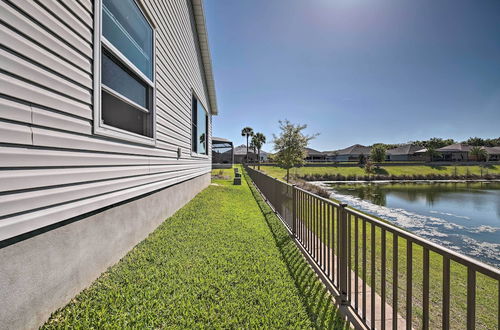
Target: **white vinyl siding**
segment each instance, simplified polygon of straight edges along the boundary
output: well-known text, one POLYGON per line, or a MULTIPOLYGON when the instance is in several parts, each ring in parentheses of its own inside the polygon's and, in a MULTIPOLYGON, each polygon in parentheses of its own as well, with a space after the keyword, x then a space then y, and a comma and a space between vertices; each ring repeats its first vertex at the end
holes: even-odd
MULTIPOLYGON (((155 28, 156 114, 156 146, 149 146, 110 138, 94 134, 93 77, 93 4, 87 0, 33 1, 0 1, 0 192, 0 240, 5 239, 131 198, 211 172, 210 142, 208 146, 208 157, 191 156, 191 100, 193 90, 205 106, 210 106, 190 1, 140 0, 141 6, 155 28), (181 147, 181 158, 177 159, 177 149, 181 147)), ((208 121, 208 136, 212 136, 210 115, 208 121)))

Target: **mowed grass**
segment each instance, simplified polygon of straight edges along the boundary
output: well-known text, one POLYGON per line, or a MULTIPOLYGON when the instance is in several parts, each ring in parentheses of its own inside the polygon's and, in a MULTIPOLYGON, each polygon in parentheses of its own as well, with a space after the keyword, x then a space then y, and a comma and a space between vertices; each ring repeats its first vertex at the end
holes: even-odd
MULTIPOLYGON (((491 174, 500 174, 500 165, 490 165, 482 170, 480 166, 423 166, 381 166, 377 173, 379 174, 399 176, 426 175, 464 175, 468 174, 472 175, 491 174)), ((363 168, 358 166, 354 167, 343 167, 325 166, 323 167, 306 167, 294 168, 290 170, 290 174, 299 176, 316 174, 329 175, 333 175, 337 174, 345 176, 365 176, 366 172, 363 168)), ((275 166, 261 166, 261 170, 271 176, 282 180, 286 175, 286 170, 275 166)))
POLYGON ((219 183, 223 182, 228 183, 233 179, 234 175, 234 170, 235 169, 232 168, 228 169, 212 169, 211 176, 212 174, 212 180, 219 183))
POLYGON ((230 180, 215 180, 216 185, 208 187, 174 215, 168 219, 156 230, 65 307, 55 312, 43 327, 47 329, 78 328, 289 328, 311 328, 340 327, 341 323, 324 288, 295 247, 286 241, 286 233, 275 228, 270 231, 268 213, 265 217, 245 181, 241 186, 230 186, 230 180))

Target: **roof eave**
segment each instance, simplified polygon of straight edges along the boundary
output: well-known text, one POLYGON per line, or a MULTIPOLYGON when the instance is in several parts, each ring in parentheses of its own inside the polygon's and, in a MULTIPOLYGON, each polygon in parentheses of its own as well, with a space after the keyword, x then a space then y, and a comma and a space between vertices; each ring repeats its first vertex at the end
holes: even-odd
POLYGON ((199 43, 205 78, 207 85, 208 96, 210 104, 210 110, 212 115, 217 115, 218 113, 215 85, 213 74, 211 57, 208 40, 208 36, 207 32, 203 6, 203 0, 192 0, 193 9, 196 28, 199 43))

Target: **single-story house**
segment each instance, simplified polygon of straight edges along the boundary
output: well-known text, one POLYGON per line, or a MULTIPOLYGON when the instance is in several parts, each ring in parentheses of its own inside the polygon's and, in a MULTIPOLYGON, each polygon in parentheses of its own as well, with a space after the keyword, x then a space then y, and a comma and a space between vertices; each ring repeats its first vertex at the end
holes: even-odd
POLYGON ((324 153, 314 149, 310 148, 305 148, 304 150, 306 155, 305 158, 306 161, 311 162, 321 162, 326 160, 326 156, 324 153))
POLYGON ((232 165, 234 162, 234 155, 233 150, 234 152, 233 142, 229 140, 224 138, 216 137, 212 136, 211 140, 212 142, 212 164, 227 164, 232 165))
POLYGON ((212 115, 218 114, 216 96, 202 0, 173 1, 131 0, 93 0, 51 1, 0 1, 1 40, 0 59, 0 238, 0 329, 37 329, 53 312, 67 303, 177 210, 210 184, 212 115))
POLYGON ((472 146, 460 143, 456 143, 451 145, 436 149, 436 151, 440 153, 442 160, 447 161, 469 161, 469 153, 472 148, 472 146))
POLYGON ((421 153, 422 147, 418 145, 406 144, 407 145, 402 145, 395 148, 389 149, 386 152, 387 160, 390 161, 418 161, 418 160, 422 161, 426 160, 425 153, 421 153))
POLYGON ((489 157, 488 157, 490 161, 500 161, 500 146, 496 146, 498 147, 483 147, 486 151, 488 153, 489 157))
POLYGON ((370 157, 371 147, 367 147, 359 144, 356 144, 346 148, 334 151, 325 151, 324 154, 326 154, 326 161, 358 161, 361 155, 363 155, 366 157, 370 157))
MULTIPOLYGON (((240 145, 234 148, 234 162, 237 163, 242 163, 245 161, 247 153, 247 149, 245 144, 240 145)), ((258 152, 249 146, 248 151, 248 162, 256 162, 258 159, 258 152)), ((262 150, 260 152, 260 161, 262 162, 266 162, 268 153, 262 150)))

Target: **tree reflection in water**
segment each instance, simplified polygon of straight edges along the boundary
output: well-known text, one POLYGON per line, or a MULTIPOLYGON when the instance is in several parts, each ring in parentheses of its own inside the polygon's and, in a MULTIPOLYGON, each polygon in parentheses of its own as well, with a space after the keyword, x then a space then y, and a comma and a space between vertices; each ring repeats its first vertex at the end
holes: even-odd
MULTIPOLYGON (((475 204, 479 205, 483 203, 480 195, 489 193, 492 190, 500 190, 500 182, 470 182, 406 183, 399 182, 397 183, 370 183, 348 184, 340 183, 332 184, 332 188, 340 193, 354 196, 381 206, 387 206, 387 196, 390 194, 411 202, 424 199, 429 207, 440 201, 444 199, 452 199, 456 201, 471 201, 472 198, 475 204), (478 198, 471 197, 471 193, 478 196, 478 198)), ((500 205, 497 210, 500 216, 500 205)))

